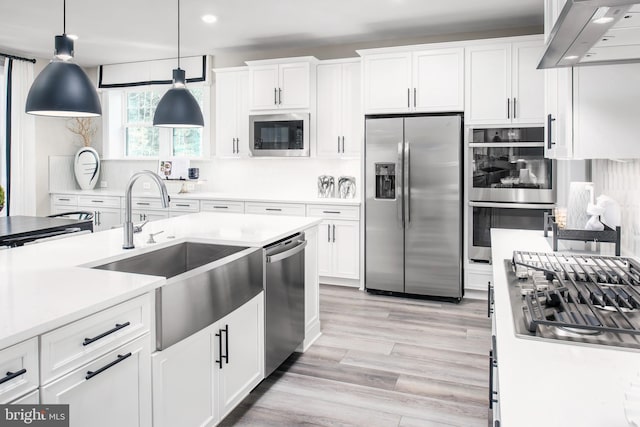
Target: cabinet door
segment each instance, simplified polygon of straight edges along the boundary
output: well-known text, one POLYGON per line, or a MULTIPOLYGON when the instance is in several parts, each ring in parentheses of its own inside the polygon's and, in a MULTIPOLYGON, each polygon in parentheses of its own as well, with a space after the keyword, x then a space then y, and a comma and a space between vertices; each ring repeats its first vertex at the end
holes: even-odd
POLYGON ((175 345, 156 353, 152 357, 153 383, 153 411, 154 427, 195 426, 210 425, 215 423, 219 418, 214 399, 214 344, 217 340, 212 331, 217 327, 217 323, 210 327, 195 334, 175 345))
POLYGON ((40 403, 39 393, 39 389, 34 391, 22 397, 11 402, 10 404, 25 405, 36 405, 40 403))
POLYGON ((342 64, 330 64, 328 65, 319 65, 317 69, 317 136, 316 140, 318 156, 333 157, 337 157, 341 150, 342 126, 343 119, 342 110, 342 64))
POLYGON ((278 77, 278 65, 266 65, 264 66, 256 66, 250 67, 249 74, 249 86, 250 109, 255 110, 271 110, 277 108, 277 92, 279 80, 278 77))
POLYGON ((134 223, 141 221, 152 221, 169 218, 169 214, 168 210, 132 210, 132 219, 134 223))
POLYGON ((416 112, 431 112, 462 111, 464 107, 464 49, 443 49, 417 52, 413 53, 413 81, 412 106, 416 112))
POLYGON ((362 144, 362 138, 364 123, 364 119, 362 111, 362 97, 361 62, 355 62, 353 63, 347 63, 342 65, 342 127, 343 145, 341 151, 342 156, 355 157, 360 156, 362 144))
POLYGON ((355 279, 359 279, 359 222, 355 221, 346 221, 334 220, 332 227, 333 257, 334 261, 333 276, 338 277, 355 279))
MULTIPOLYGON (((122 225, 121 214, 120 209, 109 209, 106 208, 95 211, 94 218, 94 231, 108 230, 114 227, 122 225)), ((92 210, 87 208, 86 210, 92 210)))
POLYGON ((640 64, 622 64, 591 67, 574 67, 574 157, 586 159, 640 159, 640 145, 637 138, 640 133, 640 107, 638 103, 640 96, 640 64))
POLYGON ((245 156, 249 155, 249 74, 246 70, 238 73, 237 72, 236 89, 236 155, 245 156))
POLYGON ((552 69, 544 70, 545 74, 545 158, 566 159, 573 157, 573 104, 572 81, 573 69, 552 69))
POLYGON ((531 124, 544 122, 544 71, 536 69, 544 49, 541 41, 533 41, 531 42, 514 43, 512 50, 512 110, 511 115, 512 119, 512 123, 526 123, 531 124))
POLYGON ((43 404, 70 404, 70 427, 110 427, 114 426, 127 427, 151 426, 151 411, 150 344, 150 337, 146 335, 126 345, 117 349, 41 388, 41 400, 43 404))
POLYGON ((278 95, 279 108, 309 108, 310 101, 309 100, 310 83, 309 62, 299 63, 279 64, 279 88, 281 91, 278 95))
POLYGON ((216 155, 219 157, 237 157, 235 139, 237 136, 237 117, 239 100, 236 89, 238 77, 237 73, 231 72, 223 72, 216 75, 216 155))
POLYGON ((511 44, 498 44, 483 46, 473 46, 466 48, 465 67, 466 71, 465 88, 465 124, 502 124, 509 123, 511 119, 511 44))
POLYGON ((318 236, 318 274, 322 276, 333 276, 333 247, 331 230, 332 232, 332 222, 328 221, 323 221, 318 227, 319 231, 318 236))
POLYGON ((383 113, 406 112, 410 110, 411 74, 411 53, 397 53, 395 54, 386 54, 368 55, 364 57, 364 85, 365 113, 383 113))
POLYGON ((251 390, 264 379, 264 293, 262 292, 245 304, 219 321, 218 332, 224 336, 221 349, 217 343, 217 358, 224 354, 225 358, 221 368, 217 365, 213 368, 218 370, 219 377, 218 390, 219 415, 223 418, 248 395, 251 390))

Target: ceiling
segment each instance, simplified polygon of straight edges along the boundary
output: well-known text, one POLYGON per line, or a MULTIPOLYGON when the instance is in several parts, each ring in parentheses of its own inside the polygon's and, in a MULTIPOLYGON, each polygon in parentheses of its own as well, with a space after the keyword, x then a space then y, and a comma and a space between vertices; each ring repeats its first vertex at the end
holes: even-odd
MULTIPOLYGON (((543 0, 211 0, 181 0, 181 52, 183 56, 220 53, 248 49, 298 48, 448 34, 543 26, 543 0), (203 14, 214 14, 219 20, 213 24, 206 24, 200 19, 203 14)), ((177 52, 177 0, 67 0, 67 33, 79 35, 75 48, 75 60, 83 66, 175 57, 177 52)), ((0 5, 0 52, 50 59, 53 53, 54 36, 63 31, 62 0, 1 0, 0 5)))

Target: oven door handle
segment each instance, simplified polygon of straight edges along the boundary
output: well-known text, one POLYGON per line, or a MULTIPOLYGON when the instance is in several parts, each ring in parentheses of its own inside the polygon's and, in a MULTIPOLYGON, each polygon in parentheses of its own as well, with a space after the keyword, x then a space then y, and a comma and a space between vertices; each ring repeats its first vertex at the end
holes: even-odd
POLYGON ((552 209, 556 207, 556 205, 552 203, 543 204, 521 203, 513 203, 491 202, 482 202, 470 201, 469 203, 469 207, 491 208, 508 208, 531 209, 552 209))
POLYGON ((499 142, 477 143, 468 143, 469 148, 523 148, 540 147, 544 147, 545 145, 544 141, 534 142, 499 142))

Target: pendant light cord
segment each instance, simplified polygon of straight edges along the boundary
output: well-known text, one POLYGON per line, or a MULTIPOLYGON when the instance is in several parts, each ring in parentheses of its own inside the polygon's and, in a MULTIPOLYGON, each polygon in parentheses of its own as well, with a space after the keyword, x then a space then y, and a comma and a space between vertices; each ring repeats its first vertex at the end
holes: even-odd
POLYGON ((177 12, 178 20, 178 64, 178 68, 180 68, 180 0, 178 0, 178 14, 177 12))
POLYGON ((63 0, 63 34, 67 35, 66 34, 66 0, 63 0))

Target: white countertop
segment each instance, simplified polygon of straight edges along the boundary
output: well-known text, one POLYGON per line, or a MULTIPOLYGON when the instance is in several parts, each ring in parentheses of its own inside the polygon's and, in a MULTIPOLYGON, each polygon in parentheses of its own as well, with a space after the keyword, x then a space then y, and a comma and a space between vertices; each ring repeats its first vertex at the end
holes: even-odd
POLYGON ((544 238, 541 231, 507 230, 493 229, 491 233, 497 338, 498 370, 500 401, 501 425, 522 427, 533 426, 628 427, 624 411, 625 392, 630 388, 631 381, 637 381, 640 370, 640 352, 613 347, 575 345, 558 341, 544 341, 515 337, 506 278, 502 260, 511 258, 514 250, 552 252, 548 238, 544 238))
MULTIPOLYGON (((350 199, 309 197, 273 195, 263 194, 244 194, 216 192, 190 192, 188 193, 169 193, 172 199, 222 200, 238 201, 261 202, 294 203, 317 204, 324 204, 354 206, 359 206, 361 203, 358 198, 350 199)), ((113 196, 124 197, 124 191, 104 189, 96 189, 92 190, 79 190, 57 191, 50 194, 66 194, 96 196, 113 196)), ((159 197, 158 191, 140 192, 134 192, 132 197, 159 197)))
POLYGON ((261 247, 319 224, 321 219, 306 217, 280 216, 202 212, 148 223, 141 232, 134 236, 135 250, 122 250, 123 236, 122 228, 28 245, 23 247, 0 250, 0 349, 37 335, 159 287, 165 283, 165 278, 91 269, 83 266, 95 265, 144 252, 190 239, 220 244, 261 247), (165 232, 156 236, 157 244, 146 244, 149 234, 161 231, 165 232))

